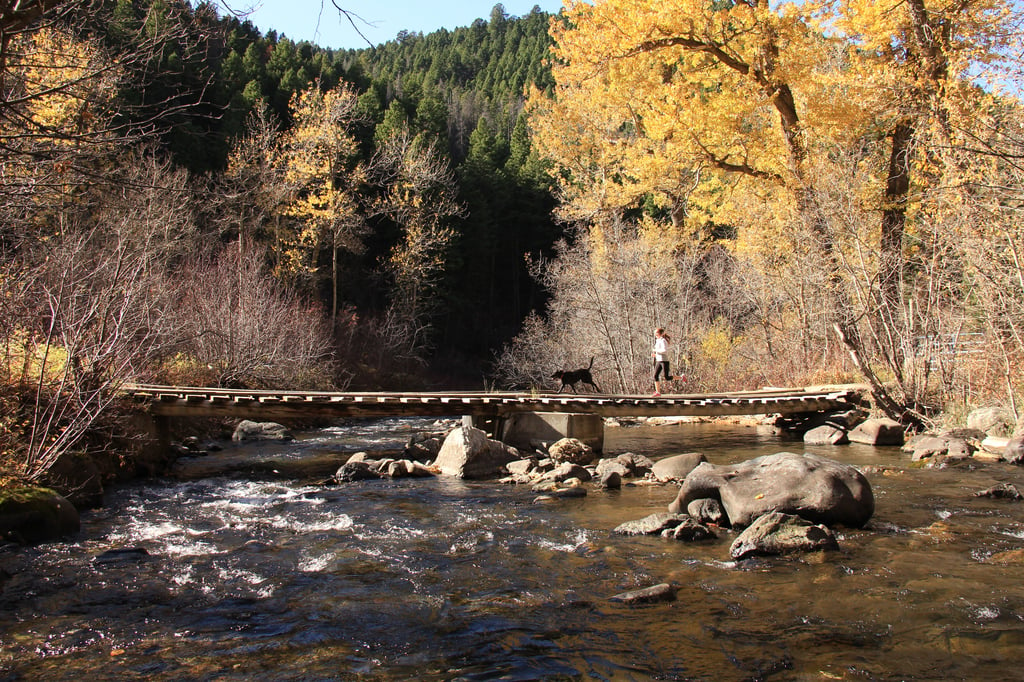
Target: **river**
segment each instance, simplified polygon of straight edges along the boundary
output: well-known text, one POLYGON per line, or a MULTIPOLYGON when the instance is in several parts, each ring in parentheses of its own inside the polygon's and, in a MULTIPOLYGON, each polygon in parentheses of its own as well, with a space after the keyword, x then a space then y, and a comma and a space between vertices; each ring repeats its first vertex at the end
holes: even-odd
MULTIPOLYGON (((610 532, 617 524, 666 509, 679 486, 627 486, 618 492, 590 489, 588 497, 542 502, 525 487, 437 478, 321 485, 320 470, 301 477, 291 468, 310 461, 322 469, 352 452, 396 449, 427 421, 385 420, 309 432, 288 445, 228 445, 223 453, 181 461, 174 476, 119 487, 108 494, 105 508, 84 513, 79 541, 0 550, 0 636, 0 680, 991 680, 1024 679, 1024 583, 1019 563, 1001 561, 1024 546, 1024 503, 975 497, 974 492, 1005 481, 1024 489, 1024 470, 1000 463, 975 463, 948 469, 917 469, 899 449, 851 445, 805 449, 862 467, 873 487, 877 512, 865 530, 838 530, 840 552, 734 562, 727 555, 732 533, 710 543, 690 544, 654 537, 623 537, 610 532), (678 586, 676 601, 636 606, 609 600, 618 593, 665 582, 678 586), (243 462, 262 463, 260 475, 249 473, 243 462)), ((708 424, 608 428, 605 454, 633 451, 655 458, 697 450, 718 464, 804 447, 754 427, 708 424)))

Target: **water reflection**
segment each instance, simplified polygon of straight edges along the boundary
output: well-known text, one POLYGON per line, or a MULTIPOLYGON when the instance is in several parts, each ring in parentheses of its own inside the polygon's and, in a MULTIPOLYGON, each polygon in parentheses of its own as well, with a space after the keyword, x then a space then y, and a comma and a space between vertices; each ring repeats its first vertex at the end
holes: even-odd
MULTIPOLYGON (((844 446, 813 448, 814 452, 864 467, 875 492, 877 514, 865 530, 839 530, 840 552, 735 563, 728 559, 729 534, 717 542, 693 544, 610 535, 616 524, 665 509, 677 487, 637 486, 539 505, 527 489, 444 479, 363 482, 327 488, 307 479, 247 475, 235 466, 212 478, 182 470, 183 478, 118 489, 103 510, 85 515, 82 542, 0 552, 7 578, 0 596, 0 670, 10 679, 257 679, 573 679, 634 680, 1013 679, 1024 662, 1024 594, 1014 553, 1024 545, 1024 504, 973 497, 976 491, 1004 481, 1024 486, 1019 469, 996 463, 944 470, 915 469, 897 449, 844 446), (679 587, 676 602, 635 607, 608 601, 612 594, 667 581, 679 587), (98 561, 109 548, 145 549, 98 561)), ((700 450, 718 464, 803 447, 749 426, 680 425, 609 430, 605 450, 662 456, 700 450)), ((399 447, 418 425, 404 422, 316 432, 288 446, 229 449, 223 463, 254 455, 272 462, 346 456, 358 449, 399 447)), ((209 476, 216 456, 195 465, 209 476)))

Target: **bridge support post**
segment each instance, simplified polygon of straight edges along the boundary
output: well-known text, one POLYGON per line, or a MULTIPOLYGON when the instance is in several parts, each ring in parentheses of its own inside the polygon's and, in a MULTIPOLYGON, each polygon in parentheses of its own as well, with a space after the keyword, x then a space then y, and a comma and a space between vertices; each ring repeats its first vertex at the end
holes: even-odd
POLYGON ((552 442, 566 437, 578 439, 591 447, 599 453, 603 450, 604 422, 600 415, 581 413, 514 412, 508 416, 504 423, 498 439, 505 443, 521 449, 533 450, 540 442, 552 442))
POLYGON ((169 455, 171 448, 171 432, 170 417, 163 415, 155 415, 147 413, 142 413, 137 415, 136 420, 137 427, 158 450, 163 455, 169 455))

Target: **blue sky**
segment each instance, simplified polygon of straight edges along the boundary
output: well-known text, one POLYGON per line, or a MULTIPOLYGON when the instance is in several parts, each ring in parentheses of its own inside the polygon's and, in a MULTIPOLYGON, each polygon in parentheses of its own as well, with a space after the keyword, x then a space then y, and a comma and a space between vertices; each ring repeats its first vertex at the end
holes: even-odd
MULTIPOLYGON (((496 0, 337 0, 338 4, 361 18, 366 24, 356 20, 364 36, 374 45, 394 39, 401 30, 429 33, 443 27, 449 29, 471 25, 477 18, 488 19, 496 0)), ((226 4, 235 12, 250 10, 248 18, 264 34, 272 29, 296 41, 307 40, 325 48, 358 48, 368 46, 346 19, 341 17, 330 0, 226 0, 226 4)), ((557 12, 561 7, 561 0, 507 0, 501 3, 509 16, 527 15, 535 5, 548 12, 557 12)))

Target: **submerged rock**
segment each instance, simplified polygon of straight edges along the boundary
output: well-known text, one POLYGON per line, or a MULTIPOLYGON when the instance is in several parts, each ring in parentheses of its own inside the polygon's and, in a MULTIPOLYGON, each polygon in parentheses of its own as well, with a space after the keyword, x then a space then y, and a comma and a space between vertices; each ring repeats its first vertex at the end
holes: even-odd
POLYGON ((618 594, 610 598, 611 601, 633 604, 666 602, 675 600, 677 591, 675 587, 667 583, 664 583, 618 594))

